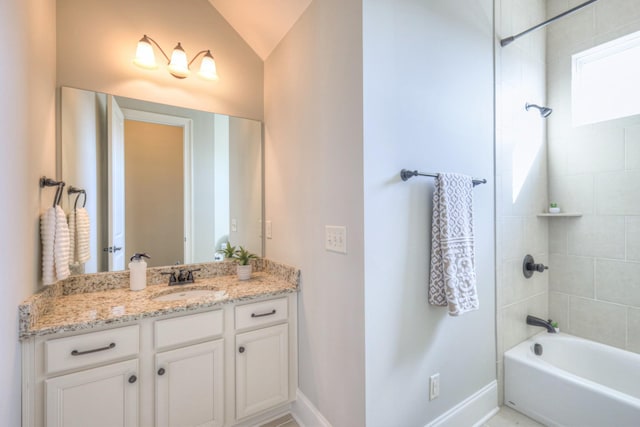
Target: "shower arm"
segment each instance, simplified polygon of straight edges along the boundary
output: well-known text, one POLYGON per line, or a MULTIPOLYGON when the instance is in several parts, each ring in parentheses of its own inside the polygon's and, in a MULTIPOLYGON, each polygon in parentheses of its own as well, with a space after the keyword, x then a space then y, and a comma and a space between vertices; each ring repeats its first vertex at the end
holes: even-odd
POLYGON ((545 26, 557 20, 575 12, 599 0, 588 0, 588 1, 572 8, 560 14, 545 21, 522 32, 513 36, 508 37, 500 40, 501 47, 503 47, 511 43, 517 39, 529 33, 545 26))

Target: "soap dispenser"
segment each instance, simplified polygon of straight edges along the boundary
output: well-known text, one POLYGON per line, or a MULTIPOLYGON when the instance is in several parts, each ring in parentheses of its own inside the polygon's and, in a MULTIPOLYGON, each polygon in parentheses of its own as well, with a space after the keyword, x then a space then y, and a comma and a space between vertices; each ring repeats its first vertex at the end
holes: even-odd
POLYGON ((130 271, 130 289, 133 291, 138 291, 143 290, 146 286, 146 272, 147 264, 143 258, 150 258, 150 256, 145 253, 135 253, 130 259, 129 267, 130 271))

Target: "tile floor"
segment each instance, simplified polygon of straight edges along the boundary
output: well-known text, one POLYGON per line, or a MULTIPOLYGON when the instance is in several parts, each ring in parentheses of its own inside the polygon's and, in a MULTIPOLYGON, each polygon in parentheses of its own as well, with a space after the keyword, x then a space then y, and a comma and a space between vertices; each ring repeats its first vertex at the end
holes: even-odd
POLYGON ((539 423, 532 419, 506 406, 501 406, 500 411, 485 423, 482 427, 511 427, 515 426, 526 427, 544 427, 544 425, 539 423))
MULTIPOLYGON (((502 406, 499 412, 486 422, 482 427, 512 427, 516 426, 523 427, 544 427, 543 425, 512 409, 506 406, 502 406)), ((300 427, 292 416, 288 414, 287 415, 265 424, 259 427, 300 427)))

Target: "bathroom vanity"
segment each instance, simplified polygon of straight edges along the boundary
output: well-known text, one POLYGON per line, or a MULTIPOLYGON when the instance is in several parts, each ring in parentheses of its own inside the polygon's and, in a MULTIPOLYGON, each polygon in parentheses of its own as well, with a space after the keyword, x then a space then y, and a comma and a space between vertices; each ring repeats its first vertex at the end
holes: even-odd
POLYGON ((196 265, 204 271, 195 284, 168 287, 160 273, 168 268, 149 269, 149 281, 152 285, 135 293, 128 288, 127 272, 74 276, 35 295, 20 306, 21 333, 23 356, 23 426, 213 426, 252 425, 287 411, 295 396, 297 385, 297 297, 299 270, 266 260, 256 260, 256 271, 249 281, 240 281, 228 270, 236 264, 224 262, 196 265))

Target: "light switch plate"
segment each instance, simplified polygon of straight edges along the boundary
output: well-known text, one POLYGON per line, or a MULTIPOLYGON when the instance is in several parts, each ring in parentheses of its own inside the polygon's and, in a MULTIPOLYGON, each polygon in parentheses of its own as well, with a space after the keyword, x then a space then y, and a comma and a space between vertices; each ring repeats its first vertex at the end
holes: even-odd
POLYGON ((233 232, 237 232, 237 221, 234 217, 232 220, 231 218, 231 231, 233 232))
POLYGON ((266 231, 265 230, 266 238, 268 239, 272 239, 272 222, 271 220, 267 220, 265 223, 265 227, 266 231))
POLYGON ((347 231, 345 226, 331 226, 327 225, 325 228, 325 249, 329 251, 347 254, 347 231))

